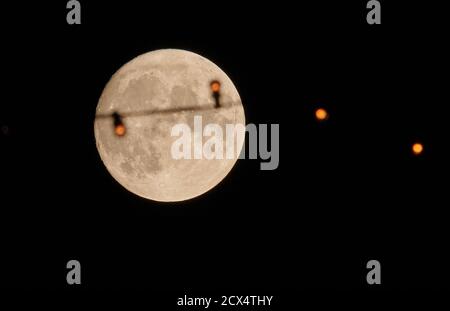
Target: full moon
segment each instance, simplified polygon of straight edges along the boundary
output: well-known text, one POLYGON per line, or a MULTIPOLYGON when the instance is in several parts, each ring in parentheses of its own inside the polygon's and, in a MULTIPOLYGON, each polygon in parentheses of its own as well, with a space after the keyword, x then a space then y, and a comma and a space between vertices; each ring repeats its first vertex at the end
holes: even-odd
MULTIPOLYGON (((111 175, 124 187, 131 192, 150 200, 168 202, 187 200, 201 195, 213 188, 223 180, 235 164, 238 157, 206 159, 175 159, 171 152, 172 145, 179 137, 173 136, 171 132, 173 127, 178 124, 185 124, 193 130, 193 136, 200 134, 194 132, 194 118, 202 117, 202 125, 217 124, 225 131, 227 125, 245 125, 245 114, 238 91, 228 76, 215 64, 202 56, 185 50, 164 49, 154 51, 138 56, 119 69, 112 77, 105 87, 97 105, 94 129, 97 149, 104 164, 111 175), (212 81, 220 82, 220 105, 216 106, 216 99, 212 94, 212 81), (117 114, 121 118, 125 131, 121 129, 122 136, 118 136, 114 129, 117 114)), ((235 144, 235 154, 239 155, 243 145, 243 130, 233 132, 235 144)), ((223 146, 227 139, 223 134, 223 146)), ((201 133, 203 143, 206 138, 201 133)))

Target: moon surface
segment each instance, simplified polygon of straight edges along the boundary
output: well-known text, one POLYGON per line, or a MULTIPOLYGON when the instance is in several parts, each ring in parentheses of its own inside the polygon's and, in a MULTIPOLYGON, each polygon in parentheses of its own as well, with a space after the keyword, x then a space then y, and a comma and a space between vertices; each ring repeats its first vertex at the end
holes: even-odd
MULTIPOLYGON (((238 159, 236 155, 231 159, 173 159, 171 152, 172 143, 180 137, 171 135, 172 127, 177 124, 187 124, 192 130, 192 136, 200 134, 194 132, 194 116, 202 116, 202 126, 212 123, 220 125, 223 130, 223 142, 225 147, 225 129, 227 124, 245 124, 244 110, 237 90, 228 76, 215 64, 202 56, 185 50, 164 49, 154 51, 138 56, 119 69, 108 82, 98 102, 94 127, 97 148, 101 158, 108 171, 120 184, 131 192, 150 200, 168 202, 187 200, 202 195, 220 183, 230 171, 238 159), (127 132, 122 138, 114 134, 114 119, 109 116, 116 112, 122 116, 127 132), (216 80, 220 82, 220 108, 215 108, 215 101, 210 90, 210 82, 216 80)), ((239 155, 243 145, 243 131, 234 131, 235 147, 235 154, 239 155)), ((202 138, 204 144, 207 137, 202 138)))

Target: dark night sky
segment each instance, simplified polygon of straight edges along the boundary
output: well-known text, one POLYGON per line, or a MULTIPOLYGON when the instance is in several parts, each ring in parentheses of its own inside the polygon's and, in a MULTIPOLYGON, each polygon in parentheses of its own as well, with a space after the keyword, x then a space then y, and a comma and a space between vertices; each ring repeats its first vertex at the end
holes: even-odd
POLYGON ((150 1, 82 2, 82 26, 70 26, 65 23, 65 0, 58 4, 37 1, 32 4, 2 4, 3 99, 0 108, 0 125, 9 127, 1 136, 1 287, 39 287, 67 290, 65 263, 71 259, 81 260, 84 289, 146 288, 167 292, 210 291, 219 294, 233 290, 277 292, 316 288, 365 289, 366 261, 377 258, 382 264, 383 289, 445 286, 448 260, 444 255, 448 244, 448 175, 449 171, 448 70, 448 51, 443 13, 423 1, 420 7, 382 1, 382 26, 368 26, 365 20, 365 1, 315 1, 311 5, 286 2, 244 5, 242 1, 153 5, 150 1), (248 123, 280 123, 280 167, 274 171, 260 171, 258 160, 240 160, 226 179, 209 193, 187 202, 163 204, 142 199, 126 191, 106 171, 97 152, 93 132, 93 120, 98 99, 111 74, 134 56, 159 48, 183 48, 211 59, 229 75, 240 92, 248 123), (326 107, 331 117, 320 125, 313 117, 316 107, 326 107), (424 143, 425 151, 419 158, 411 155, 411 144, 418 140, 424 143))

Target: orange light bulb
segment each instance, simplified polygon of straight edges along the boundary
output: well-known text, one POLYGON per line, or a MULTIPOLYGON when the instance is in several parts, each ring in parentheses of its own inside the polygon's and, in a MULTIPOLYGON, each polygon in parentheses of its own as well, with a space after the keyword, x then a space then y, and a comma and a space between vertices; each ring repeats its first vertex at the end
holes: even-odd
POLYGON ((219 93, 220 91, 221 86, 220 82, 216 81, 212 81, 210 85, 211 89, 213 93, 219 93))
POLYGON ((322 108, 320 108, 316 110, 315 115, 317 119, 317 120, 322 121, 326 120, 328 118, 328 114, 326 110, 322 108))
POLYGON ((115 126, 115 134, 118 136, 124 136, 126 132, 126 128, 124 124, 119 124, 115 126))
POLYGON ((415 155, 420 155, 423 151, 424 148, 422 144, 420 143, 414 143, 412 147, 412 150, 415 155))

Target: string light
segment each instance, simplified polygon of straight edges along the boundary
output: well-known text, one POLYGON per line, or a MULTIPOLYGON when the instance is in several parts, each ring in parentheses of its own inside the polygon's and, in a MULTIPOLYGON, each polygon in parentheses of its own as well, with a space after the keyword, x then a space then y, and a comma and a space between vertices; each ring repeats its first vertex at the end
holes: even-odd
POLYGON ((210 85, 211 89, 212 92, 215 93, 219 93, 221 88, 221 85, 219 81, 215 80, 213 80, 210 85))
MULTIPOLYGON (((125 135, 127 131, 127 129, 123 121, 123 118, 143 116, 157 114, 175 113, 178 112, 198 110, 203 110, 216 109, 221 107, 220 100, 219 102, 220 97, 221 83, 217 80, 213 80, 210 84, 210 88, 212 92, 212 96, 216 102, 214 107, 201 106, 201 107, 196 106, 179 108, 160 110, 151 110, 135 112, 125 112, 120 114, 117 112, 110 114, 97 114, 95 118, 113 118, 113 123, 114 131, 115 135, 121 137, 125 135)), ((225 107, 232 107, 235 103, 225 103, 225 107)))
POLYGON ((322 108, 320 108, 316 110, 315 115, 317 120, 319 121, 323 121, 327 119, 328 117, 328 112, 324 109, 322 108))
POLYGON ((414 143, 412 146, 412 151, 415 155, 419 155, 423 153, 424 148, 422 144, 420 143, 414 143))
POLYGON ((212 92, 212 96, 214 97, 215 101, 215 107, 218 108, 220 107, 220 100, 219 102, 220 97, 220 93, 221 85, 219 81, 215 80, 214 80, 210 83, 210 87, 212 92))
POLYGON ((125 135, 126 133, 126 128, 124 124, 120 115, 116 112, 114 112, 112 116, 113 116, 114 126, 114 131, 117 136, 121 137, 125 135))

